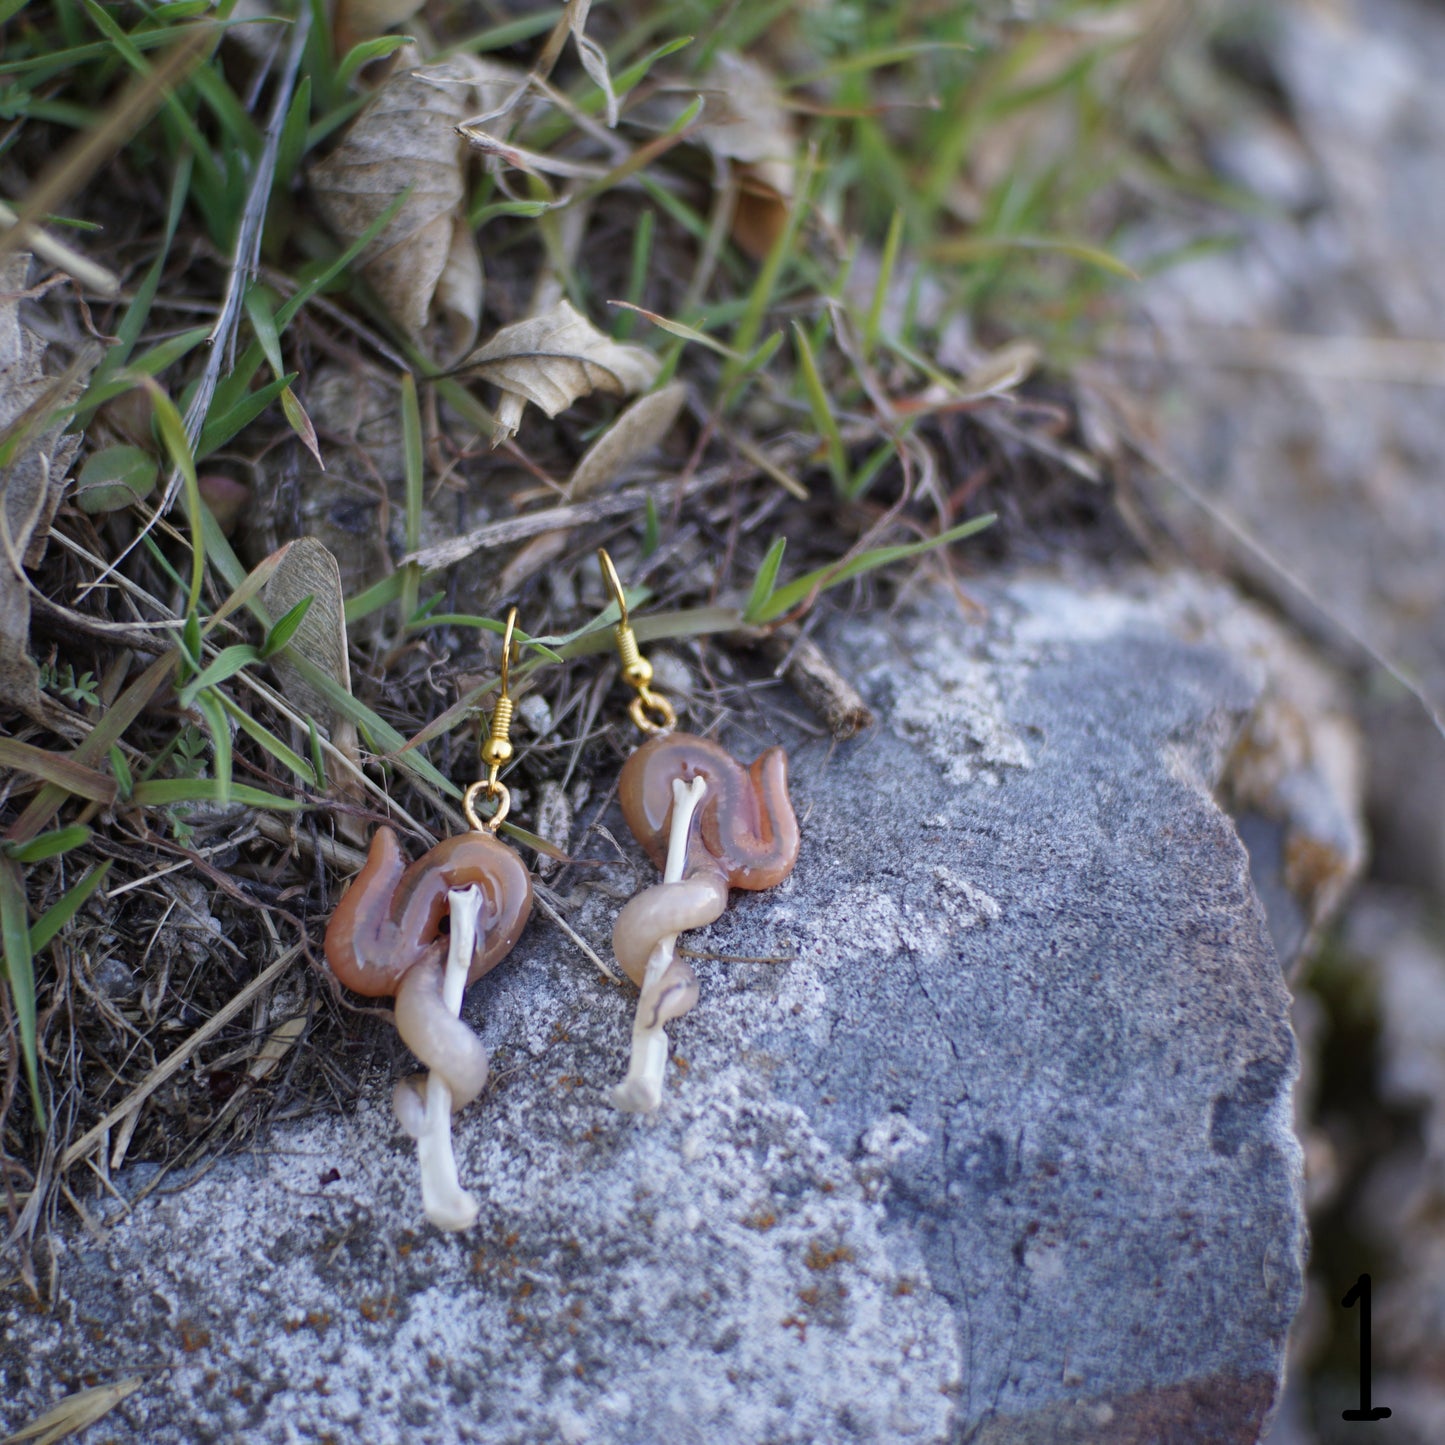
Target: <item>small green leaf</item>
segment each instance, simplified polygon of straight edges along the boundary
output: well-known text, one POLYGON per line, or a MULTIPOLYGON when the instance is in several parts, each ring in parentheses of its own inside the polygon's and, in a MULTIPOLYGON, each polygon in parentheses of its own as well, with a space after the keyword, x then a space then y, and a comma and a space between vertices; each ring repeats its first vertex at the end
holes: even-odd
POLYGON ((158 467, 154 458, 142 449, 127 445, 115 445, 90 454, 77 477, 75 499, 82 510, 93 515, 122 509, 149 495, 154 488, 158 477, 158 467))
POLYGON ((269 630, 259 650, 259 658, 263 660, 269 658, 292 640, 315 599, 313 594, 303 598, 288 610, 269 630))
POLYGON ((650 558, 656 551, 660 543, 660 521, 655 499, 652 495, 648 495, 645 500, 644 532, 641 544, 641 554, 644 559, 650 558))
POLYGON ((182 707, 190 707, 201 691, 215 686, 229 679, 248 665, 260 660, 262 655, 259 649, 249 644, 239 644, 225 648, 208 664, 179 692, 178 701, 182 707))
POLYGON ((384 35, 360 43, 352 47, 338 67, 335 76, 335 86, 338 91, 344 90, 354 76, 365 66, 375 60, 389 55, 410 42, 410 37, 403 35, 384 35))
POLYGON ((113 743, 109 749, 109 758, 117 786, 117 796, 119 801, 129 801, 134 787, 134 778, 128 762, 119 746, 113 743))
POLYGON ((295 434, 311 454, 321 470, 325 471, 325 463, 319 448, 319 442, 315 428, 304 407, 288 385, 281 391, 280 400, 283 414, 295 434))
POLYGON ((756 576, 743 612, 743 621, 753 624, 764 616, 767 602, 771 598, 786 547, 786 538, 779 535, 772 544, 762 563, 756 576))
POLYGON ((34 838, 22 843, 8 842, 3 845, 3 852, 18 863, 33 863, 60 855, 89 841, 92 836, 91 830, 84 825, 76 824, 39 834, 34 838))
POLYGON ((314 719, 308 716, 307 720, 309 748, 311 756, 311 762, 317 789, 322 792, 327 791, 327 779, 320 733, 314 719))
POLYGON ((247 291, 245 298, 245 308, 262 351, 275 376, 279 377, 284 374, 284 369, 279 334, 268 289, 254 283, 247 291))

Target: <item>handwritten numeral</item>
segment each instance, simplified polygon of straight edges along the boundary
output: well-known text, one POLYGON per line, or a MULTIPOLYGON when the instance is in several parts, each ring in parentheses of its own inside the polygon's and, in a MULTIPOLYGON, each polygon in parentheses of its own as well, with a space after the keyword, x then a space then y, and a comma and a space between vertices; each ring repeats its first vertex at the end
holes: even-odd
POLYGON ((1362 1273, 1343 1298, 1342 1305, 1348 1309, 1358 1302, 1360 1309, 1360 1405, 1358 1409, 1347 1409, 1342 1412, 1342 1418, 1348 1421, 1376 1421, 1389 1418, 1392 1412, 1388 1407, 1371 1407, 1371 1281, 1368 1273, 1362 1273))

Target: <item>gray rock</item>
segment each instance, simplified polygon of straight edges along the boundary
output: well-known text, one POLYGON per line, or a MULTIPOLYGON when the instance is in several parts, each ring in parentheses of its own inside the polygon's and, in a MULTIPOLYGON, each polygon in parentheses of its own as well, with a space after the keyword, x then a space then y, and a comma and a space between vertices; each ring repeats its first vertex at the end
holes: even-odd
MULTIPOLYGON (((630 1442, 1255 1441, 1280 1392, 1286 1333, 1301 1295, 1300 1153, 1289 1122, 1296 1059, 1286 991, 1238 837, 1212 797, 1230 743, 1265 684, 1258 665, 1217 641, 1234 600, 1188 577, 1089 588, 1035 579, 980 589, 987 619, 970 621, 947 595, 928 595, 899 617, 839 625, 828 644, 882 719, 874 733, 843 749, 790 739, 804 850, 792 879, 771 893, 740 897, 694 947, 753 961, 701 961, 702 1002, 672 1029, 677 1055, 660 1115, 624 1118, 603 1101, 623 1069, 633 993, 603 985, 552 927, 536 921, 513 958, 475 988, 466 1008, 495 1052, 495 1086, 457 1121, 459 1168, 484 1201, 473 1232, 443 1237, 420 1222, 412 1150, 394 1126, 379 1076, 354 1114, 275 1127, 266 1152, 221 1163, 183 1191, 111 1212, 99 1238, 73 1230, 60 1238, 61 1303, 48 1316, 0 1294, 0 1414, 12 1428, 88 1379, 142 1374, 147 1382, 106 1419, 105 1438, 152 1444, 347 1438, 373 1442, 630 1442)), ((572 926, 601 945, 620 901, 597 887, 574 903, 572 926)), ((733 734, 743 755, 770 740, 733 734)))

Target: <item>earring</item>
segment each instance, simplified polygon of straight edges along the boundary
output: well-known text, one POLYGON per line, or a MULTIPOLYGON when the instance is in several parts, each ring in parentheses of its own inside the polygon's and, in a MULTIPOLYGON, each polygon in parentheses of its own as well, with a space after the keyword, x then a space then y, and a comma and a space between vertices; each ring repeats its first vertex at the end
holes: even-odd
POLYGON ((464 1230, 476 1220, 479 1202, 459 1184, 452 1141, 450 1116, 479 1096, 488 1076, 488 1056, 479 1039, 459 1018, 463 991, 512 951, 533 907, 531 877, 520 856, 495 836, 510 808, 510 791, 497 779, 501 767, 514 755, 509 735, 513 706, 509 685, 516 608, 508 614, 503 643, 500 693, 480 755, 488 775, 467 788, 462 807, 471 831, 444 840, 408 867, 394 832, 383 825, 373 837, 367 862, 339 903, 325 931, 325 956, 335 976, 347 987, 368 997, 395 995, 395 1023, 402 1040, 431 1071, 397 1083, 392 1102, 401 1125, 417 1142, 424 1213, 440 1230, 464 1230), (484 822, 476 810, 481 796, 493 800, 495 808, 484 822), (449 919, 449 935, 440 933, 443 916, 449 919))
POLYGON ((613 1105, 626 1112, 651 1113, 660 1106, 668 1045, 663 1025, 692 1009, 700 991, 694 969, 674 954, 678 933, 715 921, 724 912, 730 886, 756 891, 777 885, 792 872, 799 849, 799 830, 787 787, 787 755, 781 747, 768 748, 747 769, 715 741, 673 730, 677 719, 672 704, 652 687, 653 666, 641 656, 622 587, 608 552, 598 549, 602 571, 621 613, 615 632, 624 681, 635 691, 628 714, 647 740, 626 760, 619 782, 619 801, 629 829, 663 874, 663 881, 631 898, 614 924, 613 951, 621 967, 640 989, 627 1076, 612 1092, 613 1105))

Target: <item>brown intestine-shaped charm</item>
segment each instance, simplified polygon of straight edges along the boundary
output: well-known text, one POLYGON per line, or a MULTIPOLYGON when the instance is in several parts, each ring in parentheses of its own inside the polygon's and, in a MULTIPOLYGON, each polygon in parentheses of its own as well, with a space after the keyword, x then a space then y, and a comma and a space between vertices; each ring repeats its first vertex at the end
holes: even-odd
POLYGON ((478 1212, 477 1200, 460 1186, 451 1141, 450 1117, 478 1097, 488 1077, 488 1056, 480 1040, 458 1016, 464 989, 496 965, 515 946, 532 908, 530 876, 518 855, 487 832, 474 831, 444 840, 407 867, 394 834, 385 826, 375 833, 366 865, 341 900, 326 930, 324 953, 339 982, 366 996, 395 995, 395 1023, 401 1038, 431 1073, 401 1080, 394 1089, 393 1106, 403 1129, 417 1140, 424 1211, 437 1227, 454 1231, 469 1227, 478 1212), (449 934, 441 933, 442 918, 448 917, 449 934))
POLYGON ((787 759, 781 747, 769 748, 747 769, 716 742, 689 734, 665 733, 646 742, 626 761, 619 784, 621 808, 632 833, 664 873, 663 881, 630 899, 615 923, 612 946, 619 963, 641 990, 633 1027, 632 1053, 627 1077, 613 1092, 613 1104, 626 1112, 652 1112, 659 1106, 667 1051, 663 1025, 687 1012, 698 999, 698 982, 692 967, 673 953, 678 933, 716 921, 725 908, 730 886, 756 891, 777 885, 792 871, 799 851, 799 830, 787 789, 787 759))
POLYGON ((626 595, 607 550, 599 549, 599 563, 619 613, 614 631, 625 683, 635 691, 628 715, 648 738, 625 763, 619 783, 620 806, 634 835, 663 873, 663 881, 630 899, 614 925, 613 948, 620 965, 639 988, 628 1074, 612 1093, 613 1104, 625 1112, 650 1113, 660 1106, 667 1051, 665 1024, 690 1010, 698 998, 698 981, 689 963, 674 956, 678 933, 713 922, 724 912, 730 886, 753 890, 774 887, 791 873, 799 851, 799 829, 788 793, 786 753, 779 747, 767 749, 747 769, 713 740, 674 731, 677 715, 668 699, 652 687, 653 667, 640 653, 637 637, 629 621, 626 595))
POLYGON ((438 1228, 457 1231, 472 1225, 478 1212, 477 1199, 460 1186, 452 1145, 451 1115, 479 1096, 488 1076, 488 1057, 480 1040, 459 1018, 464 990, 513 950, 528 919, 534 899, 530 874, 518 855, 494 836, 509 808, 510 796, 495 774, 512 751, 506 736, 513 706, 507 690, 512 621, 509 617, 503 655, 502 690, 483 754, 490 776, 468 788, 462 805, 472 831, 444 840, 408 866, 394 833, 387 827, 377 829, 365 864, 337 906, 326 930, 324 947, 328 964, 340 983, 365 996, 395 996, 395 1023, 402 1040, 431 1072, 398 1082, 392 1101, 401 1126, 417 1141, 424 1211, 438 1228), (483 794, 496 800, 496 810, 484 824, 475 811, 476 799, 483 794))

